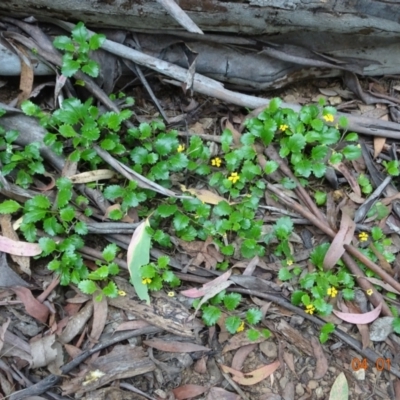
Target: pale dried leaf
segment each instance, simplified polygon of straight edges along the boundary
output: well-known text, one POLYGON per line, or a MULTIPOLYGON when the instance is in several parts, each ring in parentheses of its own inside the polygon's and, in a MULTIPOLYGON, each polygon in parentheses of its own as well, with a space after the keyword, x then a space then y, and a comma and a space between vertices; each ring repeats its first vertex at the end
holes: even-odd
POLYGON ((361 314, 348 313, 344 313, 333 309, 333 313, 338 317, 344 321, 355 324, 366 324, 371 322, 378 318, 380 314, 382 307, 382 303, 380 303, 373 311, 361 314))
POLYGON ((396 200, 400 199, 400 192, 397 193, 389 197, 384 198, 379 201, 383 202, 381 203, 387 206, 391 204, 394 200, 396 200))
POLYGON ((17 297, 18 295, 19 300, 23 302, 27 313, 41 322, 44 323, 46 322, 50 311, 45 305, 41 303, 34 297, 29 289, 21 286, 17 286, 11 289, 16 293, 17 297))
POLYGON ((254 256, 247 265, 245 269, 242 274, 243 275, 249 275, 249 276, 253 275, 254 272, 259 262, 259 258, 258 256, 254 256))
POLYGON ((194 371, 200 374, 206 374, 207 372, 207 362, 206 357, 201 357, 194 365, 194 371))
POLYGON ((222 364, 220 364, 220 366, 223 372, 232 374, 233 376, 240 377, 244 377, 244 375, 241 371, 235 370, 235 369, 222 364))
POLYGON ((96 182, 100 180, 107 180, 111 179, 116 175, 114 171, 106 169, 98 169, 100 170, 96 170, 85 172, 70 176, 69 178, 73 183, 78 184, 83 183, 96 182))
POLYGON ((333 168, 342 173, 351 187, 354 192, 355 192, 357 196, 361 197, 362 195, 360 187, 357 181, 353 175, 344 163, 340 163, 336 164, 330 164, 333 168))
POLYGON ((229 270, 228 271, 211 281, 203 285, 203 287, 199 289, 195 288, 179 292, 183 295, 187 297, 194 298, 198 298, 204 296, 216 287, 218 288, 220 284, 226 282, 230 277, 232 272, 233 271, 229 270))
POLYGON ((293 354, 285 351, 283 354, 283 358, 285 362, 288 366, 291 371, 294 375, 298 376, 295 369, 295 366, 293 354))
POLYGON ((67 325, 59 337, 59 341, 63 344, 69 343, 73 338, 82 332, 88 321, 91 317, 93 313, 93 302, 90 301, 75 315, 71 318, 69 320, 67 325))
POLYGON ((40 255, 42 251, 39 245, 34 243, 30 243, 21 241, 16 241, 5 237, 0 235, 0 251, 10 254, 29 257, 40 255))
POLYGON ((134 320, 132 321, 127 321, 123 322, 119 325, 115 331, 120 331, 131 330, 140 329, 151 325, 147 322, 143 320, 134 320))
POLYGON ((382 151, 384 147, 386 142, 386 138, 377 136, 375 136, 373 137, 374 149, 374 158, 377 158, 382 151))
POLYGON ((365 201, 366 200, 362 197, 357 195, 356 193, 352 192, 347 196, 355 203, 358 204, 363 204, 365 201))
MULTIPOLYGON (((370 343, 370 337, 369 328, 367 324, 357 324, 357 327, 361 335, 362 341, 362 348, 364 349, 368 347, 370 343)), ((342 303, 341 306, 341 310, 345 312, 350 312, 359 314, 360 310, 358 306, 352 302, 346 302, 346 304, 342 303)))
MULTIPOLYGON (((15 241, 19 241, 19 238, 12 225, 11 221, 11 217, 9 214, 0 215, 0 223, 2 234, 6 237, 15 241)), ((23 272, 30 276, 31 275, 30 264, 30 257, 20 256, 11 254, 11 257, 14 262, 18 264, 23 272)))
POLYGON ((350 244, 352 240, 356 226, 354 222, 350 217, 346 210, 342 210, 342 216, 340 228, 332 242, 325 256, 323 263, 324 269, 328 270, 334 267, 344 253, 345 251, 344 245, 350 244))
POLYGON ((15 42, 12 45, 19 55, 21 68, 20 79, 20 87, 19 85, 20 92, 18 96, 18 106, 20 106, 23 101, 28 99, 32 91, 34 79, 34 73, 33 69, 32 64, 25 48, 15 42))
POLYGON ((77 347, 73 345, 67 344, 65 344, 64 347, 69 356, 73 359, 80 355, 82 352, 82 350, 77 347))
POLYGON ((96 343, 100 337, 102 333, 107 321, 108 307, 107 296, 102 296, 101 300, 97 301, 95 298, 97 294, 93 294, 93 317, 92 330, 90 334, 90 337, 93 342, 96 343))
POLYGON ((181 400, 190 399, 200 395, 206 392, 209 388, 203 386, 191 384, 187 384, 176 388, 172 390, 176 399, 177 400, 181 400))
POLYGON ((26 360, 30 365, 32 362, 32 358, 30 352, 30 345, 24 340, 15 335, 9 331, 6 331, 4 337, 4 342, 3 347, 0 351, 0 357, 18 357, 23 360, 26 360))
POLYGON ((238 349, 233 358, 232 363, 232 368, 239 371, 243 368, 243 364, 248 355, 256 348, 257 344, 249 344, 238 349))
POLYGON ((56 334, 51 335, 43 337, 30 343, 31 347, 31 354, 33 359, 33 363, 32 368, 39 368, 47 366, 50 364, 55 363, 59 368, 63 363, 63 352, 61 344, 56 340, 56 334))
POLYGON ((280 365, 280 361, 276 360, 275 362, 268 365, 264 365, 264 366, 248 373, 242 374, 238 374, 238 371, 231 369, 228 371, 223 372, 230 372, 234 374, 232 379, 236 382, 242 385, 247 386, 254 385, 260 382, 265 379, 273 373, 280 365))
MULTIPOLYGON (((226 201, 227 200, 215 193, 205 189, 194 189, 188 188, 187 189, 185 185, 180 185, 182 192, 188 192, 203 202, 208 204, 215 205, 222 201, 226 201)), ((231 204, 235 204, 233 203, 228 203, 231 204)))
MULTIPOLYGON (((2 396, 3 399, 8 399, 11 394, 15 391, 14 383, 9 381, 4 374, 0 372, 0 386, 2 391, 2 395, 4 394, 5 397, 2 396)), ((10 373, 9 375, 10 379, 12 379, 10 373)), ((45 400, 47 399, 42 399, 45 400)))
POLYGON ((335 90, 327 88, 318 88, 319 92, 324 95, 329 97, 330 96, 336 96, 337 94, 337 92, 335 90))
POLYGON ((223 129, 224 125, 225 122, 225 128, 230 130, 232 134, 233 142, 234 145, 236 146, 240 146, 241 142, 240 141, 241 137, 241 133, 232 125, 228 118, 225 117, 221 119, 221 124, 223 129))
POLYGON ((226 389, 216 387, 212 387, 214 388, 211 388, 206 398, 206 400, 240 400, 241 398, 240 396, 235 393, 230 392, 225 390, 226 389))
POLYGON ((314 356, 316 360, 316 367, 314 373, 314 379, 318 380, 325 376, 325 375, 328 370, 328 362, 323 351, 323 349, 319 341, 316 337, 312 336, 311 340, 313 347, 314 356))

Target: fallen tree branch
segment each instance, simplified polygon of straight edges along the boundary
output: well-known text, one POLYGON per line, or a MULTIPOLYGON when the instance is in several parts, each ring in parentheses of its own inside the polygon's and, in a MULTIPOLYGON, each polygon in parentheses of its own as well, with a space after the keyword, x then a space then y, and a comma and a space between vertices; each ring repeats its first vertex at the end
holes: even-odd
MULTIPOLYGON (((181 83, 186 81, 187 74, 187 70, 173 64, 145 54, 121 44, 106 39, 101 48, 117 56, 128 59, 138 64, 151 69, 174 79, 165 81, 180 87, 181 83)), ((204 95, 210 96, 232 104, 257 109, 263 109, 268 106, 270 100, 253 96, 238 93, 225 89, 221 83, 197 73, 194 75, 193 90, 204 95)), ((340 116, 345 116, 348 120, 348 130, 369 135, 400 139, 400 124, 393 122, 380 120, 343 113, 338 113, 333 124, 335 124, 340 116)), ((59 20, 47 20, 69 31, 73 30, 74 24, 59 20)), ((297 112, 301 109, 300 105, 286 103, 282 103, 282 107, 286 108, 290 108, 297 112)), ((95 33, 88 30, 90 36, 95 33)))
POLYGON ((179 6, 174 0, 157 0, 158 3, 162 5, 167 12, 182 26, 187 30, 192 33, 203 34, 202 30, 195 24, 192 20, 179 6))

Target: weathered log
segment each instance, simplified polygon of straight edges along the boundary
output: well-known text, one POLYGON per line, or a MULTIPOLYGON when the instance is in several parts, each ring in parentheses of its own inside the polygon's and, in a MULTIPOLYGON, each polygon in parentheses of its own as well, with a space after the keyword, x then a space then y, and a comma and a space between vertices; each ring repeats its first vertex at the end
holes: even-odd
MULTIPOLYGON (((242 0, 236 1, 208 0, 186 0, 177 2, 180 6, 203 32, 220 32, 251 35, 276 34, 306 30, 326 32, 361 34, 367 38, 375 36, 379 37, 396 36, 400 33, 400 8, 386 1, 360 0, 349 1, 345 0, 310 1, 292 0, 242 0)), ((6 0, 0 2, 0 11, 8 14, 44 16, 58 19, 82 21, 95 27, 115 27, 138 31, 150 29, 168 31, 181 28, 179 24, 174 20, 156 0, 6 0)))
MULTIPOLYGON (((196 71, 218 80, 242 87, 261 90, 280 87, 305 78, 331 77, 340 75, 344 69, 364 75, 400 74, 400 44, 398 40, 400 33, 400 8, 391 6, 384 2, 361 0, 349 2, 344 0, 320 2, 301 2, 297 0, 258 0, 225 2, 214 0, 200 2, 192 0, 178 2, 181 7, 201 30, 208 33, 204 35, 191 34, 182 30, 177 22, 154 0, 144 2, 115 0, 100 1, 88 0, 51 1, 47 0, 9 0, 0 2, 0 14, 32 15, 39 19, 44 17, 66 19, 72 21, 82 20, 96 30, 106 27, 122 28, 141 33, 139 40, 144 52, 161 58, 186 68, 186 59, 179 43, 183 40, 198 54, 196 71), (239 37, 231 33, 254 36, 239 37)), ((36 73, 46 73, 45 69, 38 68, 36 73)), ((7 71, 0 69, 0 75, 7 75, 7 71)), ((19 70, 13 69, 15 75, 19 70)))

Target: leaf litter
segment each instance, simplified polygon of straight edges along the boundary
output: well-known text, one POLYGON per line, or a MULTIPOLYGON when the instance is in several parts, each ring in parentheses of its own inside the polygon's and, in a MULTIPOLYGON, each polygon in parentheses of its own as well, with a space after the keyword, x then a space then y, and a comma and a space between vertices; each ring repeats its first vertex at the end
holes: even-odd
MULTIPOLYGON (((316 321, 293 307, 290 313, 285 314, 280 311, 279 296, 290 297, 297 280, 286 282, 279 280, 268 265, 278 265, 272 256, 267 262, 255 258, 250 262, 231 258, 237 263, 243 263, 244 273, 234 266, 226 273, 217 273, 216 268, 224 259, 220 244, 216 245, 208 238, 203 242, 180 241, 181 254, 169 254, 175 265, 180 266, 186 276, 185 289, 170 298, 165 294, 151 295, 140 278, 139 269, 150 261, 149 219, 143 219, 129 240, 115 234, 108 238, 127 250, 126 265, 135 290, 129 288, 128 277, 119 278, 118 287, 126 295, 116 298, 76 296, 77 289, 71 284, 65 298, 56 283, 49 296, 39 302, 37 292, 44 291, 51 281, 33 258, 43 251, 37 244, 20 241, 17 236, 5 236, 3 224, 0 238, 2 287, 11 289, 3 292, 5 299, 20 298, 25 316, 21 321, 29 325, 31 317, 43 329, 38 336, 19 331, 16 314, 4 311, 1 335, 2 345, 1 354, 7 362, 14 358, 19 368, 28 367, 34 373, 37 368, 46 368, 53 375, 64 374, 61 387, 64 395, 99 396, 115 381, 129 380, 157 399, 173 394, 178 400, 200 396, 205 399, 239 399, 242 392, 250 399, 261 399, 284 393, 285 384, 294 388, 296 398, 306 398, 308 392, 312 398, 346 399, 349 395, 349 384, 344 373, 352 377, 352 360, 363 354, 345 355, 338 350, 332 350, 319 343, 316 321), (270 295, 260 321, 272 331, 271 339, 261 337, 251 341, 245 333, 236 333, 219 344, 217 340, 218 329, 206 327, 185 304, 197 298, 202 298, 195 310, 223 291, 234 292, 239 286, 255 302, 270 295), (154 349, 153 357, 162 359, 166 353, 187 353, 199 367, 189 373, 176 357, 163 363, 181 371, 180 382, 171 382, 165 372, 148 355, 146 347, 154 349), (225 358, 233 367, 218 363, 221 370, 232 375, 232 380, 243 389, 228 386, 222 375, 208 376, 214 357, 225 358), (267 340, 283 343, 286 350, 278 352, 275 360, 267 360, 261 353, 259 344, 267 340), (63 350, 82 367, 80 373, 67 376, 63 368, 68 363, 63 350), (8 265, 4 253, 16 255, 13 259, 30 278, 25 281, 8 265), (86 363, 78 360, 91 348, 109 341, 109 351, 93 353, 86 363), (193 265, 210 272, 205 283, 197 279, 193 265), (109 339, 118 334, 125 334, 129 344, 120 344, 109 339), (132 332, 147 338, 139 341, 132 332), (31 257, 33 267, 25 263, 31 257), (70 303, 57 304, 65 299, 70 303)), ((354 244, 354 233, 361 229, 353 221, 353 213, 364 200, 362 189, 349 164, 341 163, 335 167, 342 182, 347 181, 351 190, 342 197, 355 200, 347 202, 350 211, 341 213, 341 225, 335 233, 332 244, 323 261, 323 266, 328 270, 334 267, 349 246, 354 244)), ((384 305, 378 297, 373 311, 353 312, 332 311, 342 320, 336 323, 347 331, 352 329, 351 324, 363 324, 362 342, 365 348, 369 322, 378 321, 384 305)), ((146 180, 135 171, 130 171, 109 158, 110 165, 131 180, 166 197, 181 196, 173 191, 146 180)), ((224 198, 194 182, 180 188, 206 204, 216 205, 224 198)), ((77 173, 71 177, 75 185, 114 179, 115 172, 103 169, 77 173)), ((370 229, 379 224, 386 229, 384 216, 365 217, 375 205, 371 201, 358 222, 370 229)), ((224 115, 218 114, 223 127, 232 130, 234 144, 239 147, 242 134, 237 116, 234 126, 224 115)), ((12 399, 23 398, 10 389, 16 377, 9 373, 0 377, 1 390, 12 399)), ((304 249, 299 225, 290 237, 289 246, 294 255, 304 249)), ((386 151, 387 140, 376 138, 368 150, 375 160, 386 151)), ((275 189, 296 201, 308 202, 300 191, 292 191, 276 185, 275 189)), ((368 276, 369 282, 395 294, 398 290, 394 284, 368 276)), ((331 228, 336 226, 340 213, 346 208, 345 202, 330 210, 331 228)), ((392 185, 380 192, 387 196, 383 203, 396 202, 398 194, 392 185)), ((121 204, 102 204, 102 218, 108 218, 114 210, 121 210, 121 204)), ((366 391, 362 386, 371 382, 359 382, 348 380, 356 396, 366 391)), ((325 239, 320 231, 313 229, 313 246, 325 239)), ((323 93, 334 102, 338 100, 335 92, 328 88, 323 93)), ((378 249, 376 255, 381 267, 385 269, 385 259, 378 249)), ((299 259, 302 267, 313 269, 307 258, 299 259)), ((388 269, 386 264, 386 271, 392 276, 398 273, 396 267, 388 269)), ((377 180, 380 176, 368 166, 369 173, 377 180)), ((265 234, 271 233, 270 224, 264 224, 265 234)), ((253 301, 246 299, 246 308, 251 308, 253 301)), ((11 302, 6 307, 19 307, 11 302)), ((391 324, 383 320, 385 329, 391 324)), ((93 245, 100 249, 100 240, 93 245)), ((388 330, 385 339, 393 332, 388 330)), ((386 388, 380 384, 381 393, 386 388)), ((218 136, 215 142, 222 143, 218 136)), ((399 225, 396 218, 393 223, 399 225)))

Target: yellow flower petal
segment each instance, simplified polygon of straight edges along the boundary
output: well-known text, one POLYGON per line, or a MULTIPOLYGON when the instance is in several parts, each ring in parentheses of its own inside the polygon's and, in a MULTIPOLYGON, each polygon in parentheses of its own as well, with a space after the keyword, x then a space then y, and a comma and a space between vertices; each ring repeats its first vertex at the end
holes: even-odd
POLYGON ((367 232, 361 232, 358 236, 360 241, 363 242, 369 241, 368 240, 369 236, 367 232))
POLYGON ((243 321, 242 321, 240 325, 237 329, 236 332, 238 332, 238 333, 243 331, 245 329, 245 325, 243 321))
POLYGON ((327 114, 322 117, 326 122, 333 122, 334 120, 334 116, 331 114, 327 114))

